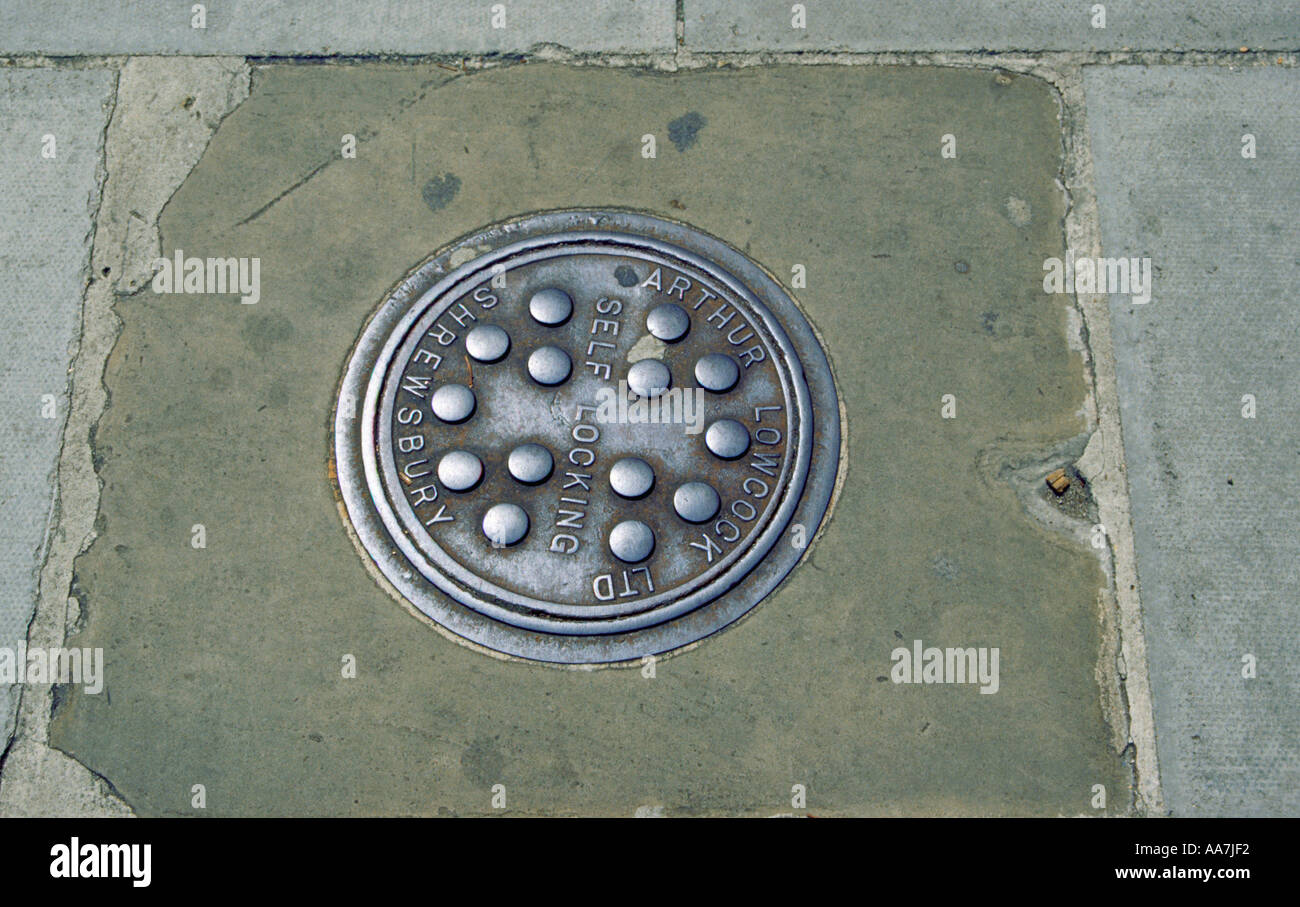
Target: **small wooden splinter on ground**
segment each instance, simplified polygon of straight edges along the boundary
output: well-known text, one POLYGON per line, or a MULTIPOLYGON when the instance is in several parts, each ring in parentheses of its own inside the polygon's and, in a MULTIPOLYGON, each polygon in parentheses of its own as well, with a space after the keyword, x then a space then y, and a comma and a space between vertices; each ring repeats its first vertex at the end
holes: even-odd
POLYGON ((1068 488, 1070 484, 1070 480, 1063 468, 1059 468, 1046 476, 1046 483, 1057 496, 1062 495, 1068 488))

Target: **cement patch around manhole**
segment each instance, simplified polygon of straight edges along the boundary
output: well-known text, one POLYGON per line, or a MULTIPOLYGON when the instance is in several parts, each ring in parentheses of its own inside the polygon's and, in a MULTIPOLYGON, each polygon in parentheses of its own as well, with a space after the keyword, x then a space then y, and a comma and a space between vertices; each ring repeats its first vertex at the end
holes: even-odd
POLYGON ((71 692, 55 712, 52 742, 101 774, 142 814, 190 814, 192 785, 205 785, 208 814, 491 813, 491 786, 505 784, 512 812, 627 814, 642 804, 663 804, 666 812, 767 814, 788 809, 791 784, 807 785, 809 809, 819 813, 1085 813, 1099 783, 1110 792, 1108 812, 1125 812, 1129 780, 1098 705, 1096 593, 1105 580, 1091 555, 1029 521, 1011 489, 978 479, 975 463, 998 445, 1049 447, 1082 431, 1083 368, 1063 337, 1066 303, 1041 296, 1041 261, 1062 252, 1061 146, 1054 93, 1038 79, 929 68, 779 66, 669 74, 549 65, 511 66, 453 77, 434 67, 284 65, 257 69, 251 97, 227 119, 162 218, 163 252, 261 257, 262 299, 252 306, 223 295, 120 297, 123 330, 103 376, 112 396, 93 441, 103 490, 100 537, 76 565, 87 621, 75 644, 105 646, 108 698, 71 692), (486 658, 422 630, 377 588, 341 527, 323 453, 329 446, 338 372, 369 313, 413 262, 482 226, 527 211, 615 206, 686 219, 784 278, 799 264, 808 282, 796 291, 835 368, 849 427, 846 481, 814 554, 742 624, 659 665, 657 671, 558 671, 486 658), (1000 648, 1003 676, 994 696, 968 686, 891 684, 891 651, 915 643, 1000 648), (669 124, 694 111, 707 125, 683 151, 667 141, 669 124), (940 158, 938 136, 959 136, 959 158, 940 158), (337 156, 342 134, 360 138, 358 159, 337 156), (1007 198, 1025 201, 1029 223, 1007 218, 1007 198), (658 158, 640 155, 644 134, 660 136, 658 158), (941 417, 943 395, 957 397, 956 419, 941 417), (206 548, 191 544, 195 524, 206 526, 206 548))

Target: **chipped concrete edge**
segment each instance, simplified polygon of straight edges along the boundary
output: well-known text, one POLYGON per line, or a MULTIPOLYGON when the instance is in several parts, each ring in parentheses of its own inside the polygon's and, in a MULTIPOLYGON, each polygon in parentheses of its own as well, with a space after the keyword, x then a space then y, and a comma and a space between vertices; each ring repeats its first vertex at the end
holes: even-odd
MULTIPOLYGON (((1116 680, 1120 702, 1111 704, 1113 728, 1128 728, 1122 751, 1131 761, 1134 774, 1133 809, 1140 815, 1160 815, 1164 813, 1159 774, 1154 718, 1132 524, 1128 482, 1121 423, 1115 357, 1108 296, 1080 293, 1074 300, 1081 315, 1087 367, 1092 383, 1092 414, 1096 428, 1075 466, 1091 487, 1108 548, 1111 585, 1103 595, 1103 623, 1119 620, 1114 634, 1108 634, 1097 665, 1099 683, 1116 680)), ((1069 65, 1045 75, 1059 91, 1065 158, 1062 178, 1069 202, 1065 218, 1066 247, 1086 256, 1102 255, 1099 213, 1088 127, 1082 65, 1069 65)))
MULTIPOLYGON (((100 145, 99 192, 77 350, 73 359, 71 401, 57 466, 55 509, 47 554, 40 572, 36 608, 29 630, 30 645, 58 646, 85 621, 80 602, 73 595, 75 559, 93 543, 102 485, 91 454, 96 427, 110 400, 102 377, 123 325, 114 308, 119 297, 132 295, 148 284, 153 259, 160 255, 159 218, 169 200, 197 163, 223 118, 249 95, 250 70, 243 57, 141 58, 111 60, 117 77, 100 145)), ((134 813, 110 781, 49 744, 54 688, 42 685, 22 688, 15 733, 0 765, 0 816, 127 817, 134 813)))
MULTIPOLYGON (((1070 297, 1068 334, 1071 346, 1081 354, 1089 388, 1084 408, 1089 430, 1071 459, 1091 490, 1105 544, 1092 546, 1109 581, 1098 593, 1098 615, 1102 630, 1096 668, 1103 712, 1112 733, 1114 750, 1133 778, 1128 811, 1143 817, 1163 814, 1151 694, 1135 554, 1108 297, 1093 293, 1070 297)), ((1062 138, 1062 167, 1058 182, 1067 202, 1062 225, 1066 247, 1081 255, 1101 256, 1100 224, 1088 129, 1082 65, 1077 63, 1037 64, 1026 58, 1024 72, 1049 82, 1056 90, 1062 138)), ((1081 545, 1091 542, 1090 526, 1077 526, 1081 545)))
MULTIPOLYGON (((19 690, 13 730, 0 757, 0 817, 36 815, 29 801, 50 799, 33 797, 31 787, 23 777, 42 777, 41 786, 60 788, 61 813, 79 815, 122 815, 110 785, 81 765, 48 747, 48 716, 52 705, 53 687, 22 686, 19 690)), ((63 514, 83 503, 61 493, 60 480, 66 471, 76 471, 66 460, 68 449, 67 440, 76 430, 79 413, 76 373, 77 354, 72 355, 67 393, 71 402, 64 422, 61 448, 54 467, 54 493, 42 550, 44 556, 37 568, 36 604, 27 628, 29 645, 60 645, 65 639, 63 612, 58 603, 66 598, 69 583, 58 578, 51 566, 58 561, 69 561, 78 551, 69 544, 63 514)), ((97 68, 107 68, 114 73, 106 104, 104 123, 97 138, 95 186, 88 204, 92 240, 97 217, 103 206, 105 178, 105 149, 108 127, 117 109, 119 66, 103 60, 97 68)), ((94 244, 82 265, 82 330, 84 334, 85 297, 89 286, 94 244)))

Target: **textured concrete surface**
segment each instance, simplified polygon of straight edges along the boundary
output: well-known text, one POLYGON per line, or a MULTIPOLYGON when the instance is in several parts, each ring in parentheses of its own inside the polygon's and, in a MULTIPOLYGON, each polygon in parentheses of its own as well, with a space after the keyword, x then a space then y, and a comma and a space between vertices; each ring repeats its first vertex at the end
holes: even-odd
MULTIPOLYGON (((44 554, 54 492, 55 466, 68 409, 69 368, 78 333, 82 297, 87 277, 92 220, 99 195, 97 168, 116 74, 110 70, 64 71, 0 71, 0 232, 0 396, 4 401, 0 424, 0 648, 12 649, 25 640, 35 601, 38 571, 44 554)), ((0 750, 9 741, 17 702, 17 688, 0 682, 0 750)))
POLYGON ((807 784, 810 813, 1090 813, 1094 784, 1107 787, 1109 811, 1127 810, 1130 780, 1102 711, 1114 692, 1099 676, 1101 570, 1090 551, 1026 515, 1017 469, 1049 459, 1084 430, 1082 362, 1067 342, 1069 302, 1043 304, 1040 262, 1062 252, 1061 146, 1054 93, 1043 81, 976 71, 866 67, 786 67, 670 74, 523 65, 458 76, 437 67, 259 68, 250 98, 227 117, 161 220, 163 250, 262 257, 262 302, 243 307, 231 297, 134 294, 116 302, 124 326, 105 371, 111 400, 93 440, 103 490, 96 542, 76 566, 84 629, 73 640, 107 649, 108 695, 61 697, 51 741, 106 778, 142 814, 190 813, 193 784, 205 784, 208 814, 491 813, 492 785, 506 784, 509 810, 531 813, 789 812, 791 784, 807 784), (636 671, 573 672, 498 661, 457 645, 421 625, 374 584, 344 532, 326 473, 334 382, 365 319, 389 285, 440 245, 486 222, 532 210, 573 205, 624 205, 686 220, 739 246, 782 278, 805 263, 809 287, 796 294, 827 341, 847 412, 849 473, 826 534, 788 582, 740 626, 660 665, 653 680, 636 671), (989 697, 970 687, 889 684, 890 651, 917 638, 933 645, 1000 646, 1001 690, 989 697), (963 135, 959 159, 941 159, 937 135, 963 135), (690 116, 696 141, 673 143, 671 123, 690 116), (341 134, 361 138, 357 160, 339 159, 341 134), (658 158, 642 158, 640 137, 658 134, 658 158), (957 419, 940 418, 941 395, 957 396, 957 419), (340 677, 343 655, 356 655, 359 677, 340 677), (205 525, 206 549, 190 545, 197 523, 205 525))
POLYGON ((1071 0, 815 0, 805 3, 804 28, 793 27, 792 3, 782 0, 754 0, 742 4, 728 0, 685 0, 685 43, 692 50, 843 50, 866 51, 987 50, 1016 51, 1237 50, 1244 45, 1253 49, 1294 50, 1300 47, 1300 11, 1292 0, 1177 0, 1121 0, 1104 4, 1104 27, 1097 27, 1096 3, 1071 0))
POLYGON ((558 44, 575 51, 662 50, 675 46, 675 0, 604 0, 595 4, 574 0, 511 0, 505 3, 467 3, 456 0, 383 0, 359 5, 335 0, 218 0, 206 3, 201 28, 192 4, 158 0, 5 0, 0 5, 0 54, 131 54, 348 55, 516 52, 541 43, 558 44))
POLYGON ((1268 68, 1240 71, 1144 67, 1088 69, 1085 75, 1105 253, 1150 256, 1157 269, 1154 298, 1143 307, 1116 296, 1112 301, 1119 385, 1165 804, 1174 815, 1294 815, 1300 812, 1300 678, 1295 608, 1300 586, 1300 542, 1295 531, 1300 499, 1300 402, 1298 398, 1300 315, 1294 296, 1300 273, 1300 234, 1294 212, 1300 189, 1300 80, 1294 70, 1268 68), (1243 135, 1254 135, 1257 157, 1243 158, 1243 135), (1246 655, 1257 660, 1257 678, 1242 677, 1246 655), (1255 418, 1244 418, 1247 394, 1255 398, 1255 418))
MULTIPOLYGON (((117 298, 134 292, 147 280, 160 248, 156 221, 165 204, 197 161, 225 113, 247 96, 249 75, 243 59, 203 58, 137 58, 124 62, 117 72, 113 114, 103 141, 103 190, 94 228, 89 282, 86 288, 58 471, 57 517, 49 534, 48 552, 41 567, 39 593, 28 636, 30 646, 61 646, 69 629, 84 619, 73 574, 73 561, 105 526, 98 518, 100 487, 92 459, 91 440, 108 397, 102 379, 107 358, 118 337, 120 322, 112 309, 117 298)), ((17 732, 4 757, 0 788, 0 816, 116 816, 130 813, 106 781, 49 744, 49 725, 57 688, 46 684, 27 684, 21 702, 17 732)))

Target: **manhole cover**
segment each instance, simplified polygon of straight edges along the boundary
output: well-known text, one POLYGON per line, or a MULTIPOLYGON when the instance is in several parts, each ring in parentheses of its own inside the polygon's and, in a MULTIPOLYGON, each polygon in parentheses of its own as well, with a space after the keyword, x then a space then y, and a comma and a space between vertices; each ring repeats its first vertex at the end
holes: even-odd
POLYGON ((627 661, 677 648, 720 630, 752 608, 793 568, 826 513, 840 452, 838 406, 827 361, 809 326, 780 286, 738 251, 683 225, 632 213, 579 211, 543 214, 486 229, 428 261, 398 286, 373 317, 353 352, 343 380, 335 423, 335 464, 346 511, 365 549, 396 588, 425 615, 464 639, 512 656, 570 664, 627 661))

